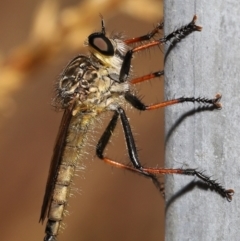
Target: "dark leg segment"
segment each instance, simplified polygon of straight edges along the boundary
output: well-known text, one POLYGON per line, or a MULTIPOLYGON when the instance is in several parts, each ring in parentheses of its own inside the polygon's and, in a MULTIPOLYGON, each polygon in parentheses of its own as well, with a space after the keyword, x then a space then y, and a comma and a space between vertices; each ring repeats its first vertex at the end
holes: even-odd
POLYGON ((207 176, 202 172, 195 169, 163 169, 147 168, 143 168, 143 170, 149 173, 158 174, 180 174, 185 175, 196 176, 201 180, 211 187, 218 193, 222 196, 224 197, 230 202, 234 193, 234 190, 232 189, 226 189, 215 180, 214 180, 207 176))
POLYGON ((226 197, 228 201, 231 201, 232 199, 233 193, 234 195, 234 191, 233 189, 229 189, 227 190, 215 180, 214 180, 207 176, 202 172, 200 172, 194 169, 183 169, 183 174, 187 175, 196 176, 202 180, 210 186, 220 194, 224 197, 226 197))
POLYGON ((195 14, 191 22, 188 24, 174 31, 168 35, 162 38, 161 41, 163 43, 165 43, 173 39, 177 41, 179 41, 184 38, 188 35, 195 31, 201 31, 202 29, 202 27, 195 24, 197 19, 197 17, 195 14))
POLYGON ((111 120, 106 129, 102 135, 97 145, 96 149, 96 153, 99 158, 102 159, 104 158, 103 153, 106 147, 113 132, 116 126, 118 119, 119 115, 118 112, 114 112, 114 114, 111 120))

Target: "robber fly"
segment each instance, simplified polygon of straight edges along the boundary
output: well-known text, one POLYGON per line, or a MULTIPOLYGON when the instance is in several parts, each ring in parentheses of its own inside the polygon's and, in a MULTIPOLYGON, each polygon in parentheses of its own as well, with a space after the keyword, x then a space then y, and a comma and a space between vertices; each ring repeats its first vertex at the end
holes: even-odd
POLYGON ((57 236, 61 225, 69 196, 70 188, 75 171, 79 167, 87 137, 89 129, 100 115, 107 111, 113 112, 112 118, 97 144, 96 151, 97 156, 106 163, 116 167, 125 169, 151 179, 160 192, 164 192, 155 174, 179 174, 196 176, 213 188, 218 193, 230 201, 234 192, 232 189, 226 189, 214 180, 195 169, 168 169, 146 168, 141 165, 128 119, 122 106, 128 103, 138 110, 143 111, 152 110, 184 102, 195 102, 217 108, 221 107, 219 94, 213 99, 204 98, 184 97, 174 99, 151 105, 146 105, 135 95, 134 84, 148 80, 163 75, 163 71, 152 73, 135 79, 131 79, 131 59, 135 53, 152 47, 161 45, 171 41, 178 41, 195 31, 201 31, 201 27, 195 24, 197 18, 195 15, 192 21, 188 24, 177 29, 170 34, 156 40, 154 38, 163 28, 163 23, 159 24, 148 34, 138 37, 125 40, 118 35, 114 35, 109 37, 106 35, 104 21, 101 21, 102 28, 100 32, 96 32, 89 35, 86 44, 89 49, 90 55, 79 55, 72 60, 66 67, 56 85, 56 93, 55 104, 65 111, 64 112, 54 150, 40 216, 40 222, 44 222, 45 218, 48 218, 45 232, 46 234, 44 241, 50 241, 57 240, 57 236), (129 157, 132 165, 126 165, 115 161, 105 156, 104 151, 120 117, 121 120, 129 157), (140 43, 135 47, 129 47, 135 43, 140 43))

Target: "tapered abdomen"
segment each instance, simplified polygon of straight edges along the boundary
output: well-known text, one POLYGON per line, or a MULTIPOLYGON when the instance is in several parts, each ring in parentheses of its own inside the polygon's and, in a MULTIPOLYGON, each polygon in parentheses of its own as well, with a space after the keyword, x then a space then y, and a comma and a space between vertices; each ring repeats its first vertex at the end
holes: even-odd
MULTIPOLYGON (((89 127, 95 118, 95 114, 91 113, 89 114, 80 113, 76 116, 72 116, 70 122, 64 142, 64 147, 62 152, 58 166, 58 170, 55 177, 53 177, 53 184, 48 183, 48 185, 54 185, 52 193, 49 202, 49 208, 47 216, 48 220, 45 232, 46 232, 45 241, 56 240, 66 208, 71 189, 72 180, 74 175, 77 168, 81 168, 82 164, 81 163, 84 152, 83 148, 86 143, 86 137, 89 127)), ((58 146, 58 140, 57 141, 55 151, 56 153, 58 146)), ((63 137, 59 136, 58 135, 58 139, 63 137)), ((51 169, 50 172, 51 175, 51 169)))

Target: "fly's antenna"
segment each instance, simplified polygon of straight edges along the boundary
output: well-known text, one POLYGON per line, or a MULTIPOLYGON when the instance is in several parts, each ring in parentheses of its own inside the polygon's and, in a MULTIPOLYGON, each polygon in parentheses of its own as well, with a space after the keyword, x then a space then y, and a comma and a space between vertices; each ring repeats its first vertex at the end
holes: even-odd
POLYGON ((101 14, 99 14, 101 19, 102 32, 105 36, 106 32, 105 29, 105 25, 103 17, 101 14))

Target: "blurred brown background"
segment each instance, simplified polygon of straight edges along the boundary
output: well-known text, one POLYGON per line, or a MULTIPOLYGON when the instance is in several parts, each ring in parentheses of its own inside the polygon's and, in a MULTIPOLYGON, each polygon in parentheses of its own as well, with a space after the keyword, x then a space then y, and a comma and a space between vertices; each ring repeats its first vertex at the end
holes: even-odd
MULTIPOLYGON (((45 226, 38 223, 42 201, 54 144, 62 114, 54 112, 50 105, 52 94, 53 84, 68 61, 79 53, 86 53, 83 42, 91 32, 101 29, 99 13, 104 16, 107 32, 120 31, 129 37, 142 35, 150 31, 156 23, 163 19, 162 0, 119 1, 91 1, 63 0, 59 1, 23 0, 16 1, 10 0, 1 0, 0 5, 0 145, 0 169, 1 191, 0 219, 1 241, 18 241, 43 240, 45 226)), ((59 240, 83 241, 90 240, 123 240, 127 241, 138 240, 164 240, 164 201, 152 183, 146 179, 128 172, 107 166, 95 157, 94 148, 98 138, 107 124, 110 116, 106 116, 103 120, 103 127, 99 128, 89 150, 89 154, 86 158, 86 171, 78 173, 80 177, 75 179, 75 187, 79 189, 80 195, 74 192, 74 197, 70 199, 68 211, 70 215, 65 218, 66 229, 59 235, 59 240)), ((163 110, 143 113, 133 110, 127 110, 137 143, 142 163, 147 166, 162 166, 164 157, 163 131, 163 110)), ((161 49, 156 48, 136 55, 134 62, 134 75, 139 76, 154 71, 162 69, 162 62, 163 54, 161 49)), ((139 95, 144 97, 144 102, 149 104, 163 100, 163 79, 157 79, 138 85, 139 95)), ((119 125, 117 132, 107 151, 108 156, 125 163, 129 162, 122 134, 121 125, 119 125)))

